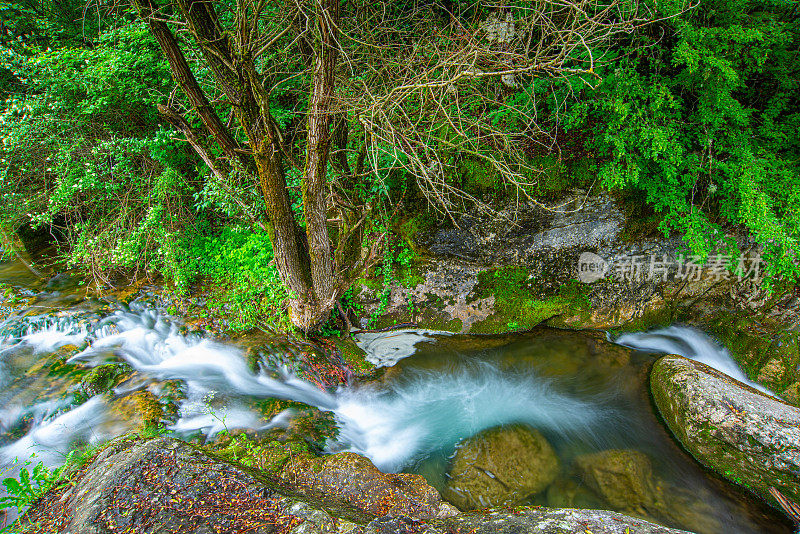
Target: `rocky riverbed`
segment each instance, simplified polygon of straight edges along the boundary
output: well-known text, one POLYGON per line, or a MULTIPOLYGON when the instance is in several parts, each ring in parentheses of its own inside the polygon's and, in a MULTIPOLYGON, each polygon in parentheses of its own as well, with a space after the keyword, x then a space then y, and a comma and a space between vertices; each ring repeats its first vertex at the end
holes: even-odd
MULTIPOLYGON (((297 389, 323 410, 284 400, 259 403, 263 422, 288 408, 295 411, 267 433, 228 433, 228 427, 256 427, 245 411, 179 417, 207 433, 203 447, 164 437, 146 438, 131 433, 101 448, 96 457, 43 497, 25 517, 25 532, 296 532, 425 532, 430 534, 464 532, 679 532, 654 523, 690 525, 697 532, 723 531, 703 498, 662 477, 662 467, 647 453, 610 444, 595 451, 557 451, 535 425, 484 427, 462 436, 448 461, 446 484, 433 487, 419 473, 386 474, 364 455, 323 449, 336 438, 335 404, 343 401, 310 390, 332 389, 356 376, 384 387, 402 372, 402 365, 381 370, 444 332, 493 334, 528 330, 527 347, 556 347, 561 356, 545 363, 526 355, 545 376, 572 375, 588 379, 622 376, 618 388, 647 395, 648 376, 658 411, 682 447, 702 464, 775 506, 768 491, 771 486, 798 500, 796 405, 800 399, 798 296, 792 290, 767 296, 753 283, 706 270, 686 276, 680 241, 650 236, 629 240, 630 220, 613 198, 579 196, 556 207, 526 206, 515 215, 504 209, 491 216, 475 212, 464 215, 456 226, 432 228, 413 237, 421 257, 389 291, 388 305, 383 306, 370 280, 364 280, 358 296, 367 314, 379 315, 377 327, 413 321, 420 328, 403 336, 363 333, 356 341, 336 339, 319 343, 266 335, 237 340, 244 352, 225 356, 240 376, 280 378, 272 369, 288 366, 313 387, 297 389), (775 401, 696 362, 672 357, 640 369, 631 363, 638 353, 606 343, 602 329, 615 334, 677 323, 698 327, 723 341, 747 376, 783 398, 775 401), (623 258, 646 258, 650 270, 656 257, 662 271, 634 274, 623 258), (580 258, 591 260, 602 276, 585 276, 580 258), (568 333, 540 326, 587 330, 580 343, 568 333), (617 512, 594 510, 602 505, 617 512)), ((87 406, 108 404, 119 425, 103 420, 104 437, 165 424, 178 428, 179 407, 213 388, 201 380, 187 390, 162 362, 138 357, 108 362, 131 347, 108 345, 103 357, 87 365, 73 360, 110 332, 80 328, 70 334, 82 339, 53 346, 52 357, 34 365, 36 351, 19 352, 3 364, 26 369, 12 384, 42 385, 54 399, 79 392, 87 406)), ((97 301, 80 296, 74 279, 56 277, 41 288, 6 291, 7 313, 59 317, 65 308, 77 308, 86 325, 96 324, 106 312, 149 293, 135 288, 97 301)), ((491 337, 453 337, 452 346, 480 345, 483 353, 508 342, 491 337)), ((7 439, 32 436, 39 415, 13 428, 7 439)), ((279 386, 257 380, 239 386, 265 396, 279 386)), ((213 409, 223 409, 232 396, 209 400, 213 409)), ((146 301, 174 306, 161 295, 150 293, 146 301)), ((212 378, 219 354, 202 364, 212 378)), ((154 318, 155 332, 174 328, 154 318)), ((777 520, 776 532, 789 530, 777 520)), ((198 363, 199 352, 186 360, 198 363)))

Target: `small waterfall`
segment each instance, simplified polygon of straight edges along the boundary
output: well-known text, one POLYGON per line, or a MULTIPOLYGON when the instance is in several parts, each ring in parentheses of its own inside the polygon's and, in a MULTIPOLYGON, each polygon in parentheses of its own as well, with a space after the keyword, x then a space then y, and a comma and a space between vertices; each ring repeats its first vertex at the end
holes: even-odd
MULTIPOLYGON (((391 380, 361 386, 349 385, 330 392, 279 367, 251 372, 242 349, 182 331, 178 324, 154 309, 135 304, 107 316, 62 313, 56 318, 45 316, 17 318, 0 325, 0 384, 0 437, 8 440, 12 430, 25 435, 0 446, 0 472, 13 477, 19 465, 32 455, 49 466, 60 465, 75 444, 97 444, 128 431, 132 423, 115 419, 114 404, 117 399, 143 387, 158 387, 157 380, 179 380, 183 386, 178 418, 170 429, 179 434, 212 436, 222 430, 238 428, 263 429, 288 425, 294 414, 289 409, 266 421, 252 406, 257 399, 276 398, 298 401, 332 413, 339 428, 338 438, 328 445, 330 452, 351 451, 367 456, 383 471, 415 470, 420 473, 440 469, 434 477, 443 482, 447 461, 458 442, 483 430, 505 424, 522 423, 538 429, 555 448, 566 466, 578 455, 593 451, 638 447, 656 460, 674 453, 674 447, 661 447, 662 431, 652 432, 649 411, 634 406, 640 397, 638 386, 633 394, 620 381, 632 378, 616 368, 600 367, 576 380, 583 366, 593 366, 579 350, 574 356, 578 366, 546 378, 547 366, 537 367, 540 357, 570 360, 572 345, 549 352, 534 343, 530 354, 515 354, 527 363, 513 365, 490 350, 458 355, 434 370, 415 368, 413 361, 391 380), (48 400, 47 385, 23 373, 27 362, 38 362, 63 345, 84 347, 68 361, 92 366, 112 362, 127 362, 137 373, 110 396, 97 395, 76 406, 68 391, 48 400)), ((680 354, 700 360, 740 380, 746 379, 725 350, 703 333, 693 329, 674 327, 659 331, 621 336, 615 342, 639 350, 680 354)), ((389 364, 413 354, 417 343, 429 339, 429 331, 368 336, 361 341, 379 349, 378 364, 389 364)), ((670 484, 685 484, 690 490, 707 488, 702 478, 671 456, 660 466, 676 474, 670 484)), ((740 530, 726 498, 714 497, 722 532, 759 532, 749 527, 740 530)), ((565 466, 563 476, 572 476, 565 466)))
POLYGON ((484 361, 476 361, 467 366, 434 371, 409 370, 405 379, 382 389, 368 387, 339 391, 335 415, 340 428, 339 442, 331 445, 332 450, 350 450, 369 457, 380 470, 396 472, 437 451, 450 449, 461 440, 488 428, 513 423, 525 423, 546 433, 586 440, 595 436, 599 424, 610 421, 614 415, 600 405, 555 391, 550 381, 532 373, 503 370, 484 361))
POLYGON ((679 355, 700 362, 758 390, 772 396, 777 396, 765 387, 750 380, 738 366, 727 349, 707 334, 698 329, 684 326, 671 326, 666 328, 645 332, 623 334, 612 341, 616 343, 638 351, 679 355))
MULTIPOLYGON (((187 397, 180 404, 180 418, 170 429, 180 433, 204 432, 208 437, 225 428, 266 428, 285 424, 291 413, 283 413, 267 424, 247 404, 247 398, 282 398, 300 402, 334 413, 340 429, 338 440, 330 445, 332 450, 347 450, 364 454, 383 470, 398 471, 434 451, 444 449, 482 430, 505 423, 522 422, 553 433, 590 435, 605 415, 598 405, 555 391, 548 380, 529 373, 512 373, 482 362, 453 371, 413 373, 404 380, 384 387, 345 387, 330 393, 281 369, 251 372, 240 349, 196 335, 184 335, 173 321, 154 310, 135 306, 130 310, 117 312, 89 326, 77 327, 65 318, 53 323, 38 321, 39 329, 30 329, 15 345, 28 347, 36 353, 84 340, 89 345, 68 360, 93 365, 107 362, 110 354, 132 366, 141 375, 158 380, 181 380, 187 397), (208 399, 216 395, 225 399, 226 405, 209 411, 208 399)), ((109 416, 107 403, 99 396, 71 410, 46 410, 37 418, 26 436, 0 450, 0 456, 5 463, 15 457, 25 458, 34 453, 47 464, 58 464, 74 442, 94 442, 113 437, 106 430, 109 416)), ((23 413, 19 409, 0 411, 0 421, 20 418, 23 413)), ((118 432, 126 427, 117 425, 118 432)))

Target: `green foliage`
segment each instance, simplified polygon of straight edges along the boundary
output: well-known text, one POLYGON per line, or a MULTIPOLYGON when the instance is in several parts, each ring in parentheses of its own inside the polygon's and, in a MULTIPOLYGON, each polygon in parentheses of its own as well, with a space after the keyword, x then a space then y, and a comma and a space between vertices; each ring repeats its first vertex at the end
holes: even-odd
POLYGON ((188 261, 176 268, 173 274, 179 288, 187 290, 190 282, 199 277, 210 279, 219 289, 216 298, 209 306, 220 311, 230 321, 229 327, 234 330, 249 329, 266 323, 274 326, 289 328, 286 306, 287 296, 274 263, 274 256, 268 233, 264 231, 252 231, 243 226, 226 226, 221 232, 195 237, 193 241, 181 244, 188 252, 188 261))
MULTIPOLYGON (((797 95, 800 88, 800 61, 796 53, 800 42, 800 25, 791 4, 766 0, 739 0, 732 2, 709 0, 690 12, 665 20, 657 30, 665 32, 662 46, 645 46, 650 36, 643 34, 633 41, 627 51, 603 71, 603 83, 571 108, 565 119, 570 129, 593 129, 592 146, 607 158, 599 170, 602 183, 612 189, 637 189, 663 217, 661 228, 665 233, 678 230, 690 251, 704 259, 719 246, 732 246, 722 235, 735 224, 745 228, 764 247, 768 281, 800 277, 800 209, 800 140, 795 134, 800 126, 800 109, 797 95)), ((661 6, 663 16, 675 15, 667 4, 661 6)))
MULTIPOLYGON (((17 476, 5 478, 2 483, 6 490, 6 496, 0 498, 0 511, 11 508, 15 509, 18 515, 24 513, 30 505, 37 500, 59 482, 65 466, 53 470, 48 469, 41 461, 28 470, 32 464, 30 460, 20 464, 17 476)), ((0 532, 13 532, 11 524, 0 532)))
MULTIPOLYGON (((21 226, 49 227, 58 238, 68 265, 91 268, 93 275, 106 282, 121 274, 132 278, 158 271, 184 293, 197 278, 211 279, 220 288, 212 305, 230 315, 233 329, 250 328, 266 320, 285 325, 285 295, 273 264, 272 247, 266 232, 249 233, 249 222, 262 216, 263 204, 254 181, 232 171, 224 181, 201 166, 188 147, 175 139, 175 133, 158 125, 157 106, 173 88, 168 66, 145 24, 140 21, 101 33, 94 47, 67 44, 46 51, 29 44, 6 50, 2 63, 25 85, 10 97, 0 115, 0 133, 5 141, 0 148, 0 229, 11 234, 21 226)), ((297 200, 299 206, 299 175, 294 176, 297 200)))
POLYGON ((192 187, 185 173, 193 166, 193 158, 173 140, 169 131, 157 127, 155 105, 171 87, 168 68, 145 25, 138 23, 102 33, 96 46, 89 48, 68 46, 44 50, 31 47, 5 50, 2 66, 12 71, 25 87, 10 97, 0 115, 0 133, 5 141, 0 149, 0 226, 10 234, 23 225, 56 227, 55 235, 61 235, 72 265, 89 266, 103 279, 115 272, 157 270, 168 272, 179 260, 175 245, 177 232, 185 225, 190 212, 187 203, 192 187))

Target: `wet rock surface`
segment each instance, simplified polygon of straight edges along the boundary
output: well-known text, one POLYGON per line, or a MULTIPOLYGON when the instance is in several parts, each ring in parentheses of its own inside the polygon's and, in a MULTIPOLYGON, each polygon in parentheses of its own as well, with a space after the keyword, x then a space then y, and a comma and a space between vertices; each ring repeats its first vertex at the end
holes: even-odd
POLYGON ((596 453, 581 455, 574 460, 575 468, 586 486, 613 508, 634 516, 645 518, 668 524, 680 524, 701 532, 720 532, 725 529, 718 521, 716 512, 701 495, 687 491, 683 488, 675 487, 659 478, 654 472, 651 460, 645 453, 633 450, 607 450, 596 453))
POLYGON ((597 247, 616 238, 623 226, 624 216, 611 198, 605 195, 588 198, 584 195, 571 198, 550 208, 534 204, 513 205, 501 210, 488 222, 486 216, 476 212, 467 213, 460 218, 457 227, 439 229, 427 239, 430 251, 438 255, 448 255, 488 265, 536 257, 548 251, 577 247, 597 247))
MULTIPOLYGON (((99 454, 91 464, 75 477, 73 485, 65 485, 49 492, 25 516, 20 532, 30 533, 39 532, 94 534, 133 532, 141 534, 202 534, 215 532, 269 534, 352 534, 407 533, 452 534, 458 532, 523 534, 528 533, 603 533, 676 534, 681 532, 608 511, 534 508, 493 510, 428 519, 408 514, 388 515, 376 518, 373 514, 343 503, 333 487, 310 498, 308 491, 264 478, 258 471, 217 459, 183 442, 166 438, 148 440, 118 439, 99 454)), ((349 469, 365 469, 361 463, 351 461, 349 469)), ((341 459, 334 464, 345 470, 341 459)))
POLYGON ((375 467, 369 459, 354 453, 344 452, 327 456, 292 459, 286 464, 280 474, 280 478, 285 484, 301 486, 303 492, 316 496, 328 495, 346 505, 355 507, 377 516, 392 515, 401 515, 422 519, 447 516, 458 512, 452 506, 443 502, 438 492, 428 484, 421 475, 400 473, 396 474, 383 473, 375 467))
POLYGON ((468 533, 477 534, 585 534, 589 532, 593 534, 684 534, 688 531, 672 529, 646 521, 603 510, 554 509, 522 507, 513 509, 490 510, 465 514, 427 524, 422 524, 399 518, 373 521, 366 529, 367 534, 395 534, 399 533, 440 534, 468 533))
POLYGON ((76 484, 57 495, 49 494, 25 516, 24 526, 28 532, 36 532, 39 525, 47 524, 50 532, 93 534, 125 532, 155 533, 212 532, 250 532, 259 533, 288 532, 307 521, 336 528, 350 519, 365 522, 371 517, 354 509, 334 508, 339 518, 279 493, 277 486, 259 478, 237 466, 216 460, 188 445, 175 440, 162 438, 142 443, 119 440, 102 452, 79 478, 76 484))
POLYGON ((672 432, 689 452, 702 463, 729 479, 774 503, 769 493, 769 486, 775 487, 795 502, 800 500, 800 410, 781 401, 765 395, 720 373, 704 364, 676 356, 666 356, 655 362, 651 375, 651 391, 659 411, 672 432))
POLYGON ((559 469, 559 461, 552 447, 539 431, 519 425, 509 427, 495 428, 480 433, 459 444, 449 474, 449 483, 443 493, 445 498, 462 510, 466 510, 514 504, 529 496, 544 490, 557 476, 559 469))

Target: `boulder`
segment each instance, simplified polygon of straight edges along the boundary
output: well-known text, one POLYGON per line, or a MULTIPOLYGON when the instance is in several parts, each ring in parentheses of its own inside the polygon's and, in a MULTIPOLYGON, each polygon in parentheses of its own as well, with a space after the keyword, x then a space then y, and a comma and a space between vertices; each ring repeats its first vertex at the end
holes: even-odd
POLYGON ((378 516, 399 515, 422 519, 447 516, 458 512, 450 505, 443 502, 438 492, 428 484, 421 475, 399 473, 389 474, 382 472, 368 459, 350 451, 327 456, 291 458, 282 469, 279 476, 283 482, 296 488, 305 494, 315 496, 329 495, 345 504, 378 516))
POLYGON ((768 487, 775 487, 792 500, 800 502, 800 409, 761 393, 701 363, 673 355, 661 357, 653 366, 650 382, 652 394, 659 411, 672 432, 688 451, 700 462, 726 478, 750 490, 775 505, 768 487))
POLYGON ((403 518, 378 519, 368 524, 365 530, 365 534, 446 534, 459 533, 482 534, 670 534, 689 534, 687 531, 672 529, 643 520, 629 517, 619 513, 601 510, 556 509, 546 508, 520 507, 513 509, 491 509, 478 513, 464 514, 423 524, 403 518))
MULTIPOLYGON (((63 534, 114 534, 124 532, 143 534, 209 534, 217 532, 247 532, 253 534, 449 534, 455 532, 472 532, 476 534, 554 534, 591 532, 613 534, 678 534, 685 533, 608 511, 535 508, 490 510, 477 514, 461 514, 445 518, 424 519, 406 515, 377 517, 343 503, 335 494, 321 494, 321 498, 310 498, 304 488, 289 486, 264 478, 259 471, 219 459, 183 442, 166 438, 143 441, 138 439, 120 438, 109 445, 88 466, 72 476, 71 483, 57 486, 35 503, 18 526, 18 532, 47 532, 63 534)), ((366 463, 356 461, 350 456, 336 456, 333 464, 341 465, 341 458, 351 458, 350 468, 372 470, 366 463)))
POLYGON ((118 439, 99 454, 86 470, 73 478, 74 485, 65 485, 46 494, 23 518, 22 531, 92 534, 109 534, 123 532, 135 532, 143 534, 168 534, 227 532, 251 532, 255 534, 269 534, 280 532, 314 532, 350 532, 344 528, 369 522, 374 516, 355 509, 319 502, 312 505, 291 495, 291 491, 258 476, 257 472, 211 457, 195 447, 173 439, 158 438, 145 442, 129 439, 118 439))
POLYGON ((460 443, 452 462, 449 474, 449 482, 443 493, 444 497, 462 510, 466 510, 514 504, 545 489, 557 477, 559 470, 559 461, 551 446, 540 432, 520 425, 497 427, 480 433, 460 443))
POLYGON ((109 392, 120 382, 122 378, 133 373, 131 368, 128 364, 112 363, 107 363, 92 368, 81 380, 80 387, 82 392, 88 397, 109 392))
POLYGON ((575 466, 584 483, 612 506, 618 509, 652 509, 658 499, 653 476, 651 461, 644 453, 632 450, 606 450, 595 453, 578 456, 575 460, 575 466))
POLYGON ((632 450, 607 450, 579 456, 575 460, 575 468, 585 485, 593 491, 615 509, 634 516, 650 519, 672 525, 679 525, 701 533, 724 532, 724 523, 720 521, 719 510, 714 509, 708 504, 709 500, 702 498, 705 490, 700 488, 693 488, 693 492, 681 487, 675 487, 654 475, 651 459, 643 452, 632 450))

